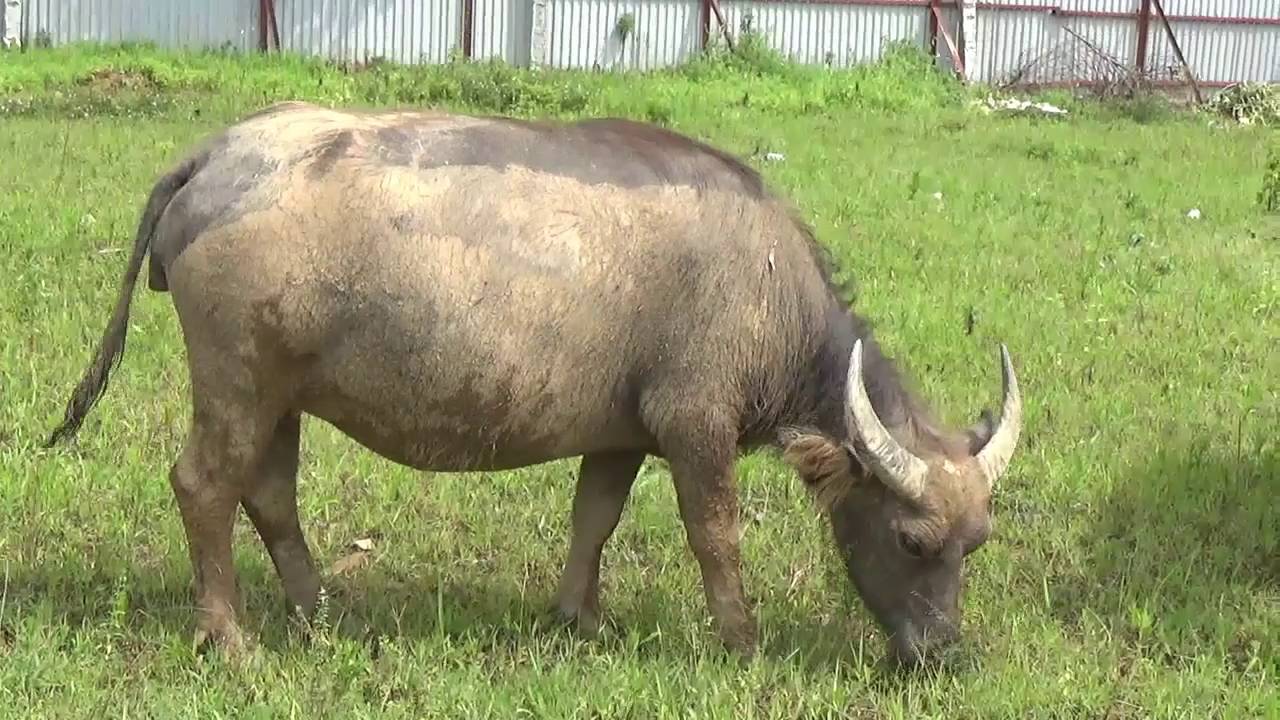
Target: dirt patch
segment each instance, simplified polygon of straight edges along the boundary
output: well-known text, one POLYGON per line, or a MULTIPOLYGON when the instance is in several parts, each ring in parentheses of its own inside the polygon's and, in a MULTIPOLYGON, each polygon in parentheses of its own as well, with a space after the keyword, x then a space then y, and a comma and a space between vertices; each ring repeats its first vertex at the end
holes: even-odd
POLYGON ((91 72, 79 80, 77 84, 98 92, 111 93, 123 91, 153 90, 158 89, 158 84, 149 72, 133 70, 125 70, 113 68, 101 68, 91 72))

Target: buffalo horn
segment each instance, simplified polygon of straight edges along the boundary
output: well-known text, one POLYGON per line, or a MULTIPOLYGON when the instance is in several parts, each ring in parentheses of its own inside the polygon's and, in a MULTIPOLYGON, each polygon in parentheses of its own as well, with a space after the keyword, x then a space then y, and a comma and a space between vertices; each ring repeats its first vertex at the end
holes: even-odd
POLYGON ((987 444, 977 455, 977 459, 985 474, 989 484, 993 487, 1008 467, 1018 440, 1022 424, 1022 406, 1017 380, 1007 348, 1001 344, 1001 352, 1003 387, 1003 406, 999 424, 987 444))
POLYGON ((848 426, 865 447, 869 456, 862 459, 885 485, 907 500, 916 501, 923 495, 927 470, 926 463, 900 445, 884 427, 872 406, 864 382, 862 356, 862 342, 859 338, 855 343, 849 366, 846 391, 846 418, 848 426))

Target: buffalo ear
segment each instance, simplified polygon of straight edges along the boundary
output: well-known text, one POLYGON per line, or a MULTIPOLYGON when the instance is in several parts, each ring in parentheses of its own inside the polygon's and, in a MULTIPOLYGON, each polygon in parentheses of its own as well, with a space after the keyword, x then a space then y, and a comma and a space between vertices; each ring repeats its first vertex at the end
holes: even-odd
POLYGON ((818 433, 791 431, 782 436, 784 460, 793 467, 804 483, 816 505, 823 511, 829 511, 845 497, 855 482, 853 458, 845 445, 818 433))
POLYGON ((996 428, 996 424, 990 409, 984 409, 978 420, 964 430, 969 446, 969 454, 975 456, 984 448, 994 434, 996 428))

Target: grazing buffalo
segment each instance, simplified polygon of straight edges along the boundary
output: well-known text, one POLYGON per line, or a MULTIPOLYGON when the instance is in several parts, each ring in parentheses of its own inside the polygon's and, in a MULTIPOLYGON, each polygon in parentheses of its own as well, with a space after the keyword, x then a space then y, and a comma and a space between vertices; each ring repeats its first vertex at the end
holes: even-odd
POLYGON ((72 435, 102 393, 124 349, 131 295, 148 252, 150 289, 170 292, 186 345, 193 409, 187 440, 170 473, 189 545, 197 591, 197 640, 233 650, 241 643, 230 533, 241 503, 273 559, 290 604, 310 613, 321 583, 298 519, 295 491, 301 414, 322 418, 374 452, 413 468, 437 471, 500 470, 581 455, 567 558, 555 600, 561 616, 592 632, 599 622, 599 563, 645 456, 669 461, 687 539, 701 571, 708 606, 726 646, 749 655, 756 649, 756 625, 741 580, 734 460, 743 449, 773 445, 797 471, 825 514, 854 585, 889 635, 893 656, 912 665, 957 635, 963 559, 989 537, 992 489, 1010 462, 1020 432, 1022 403, 1008 353, 1000 347, 1005 398, 998 423, 987 414, 967 429, 945 429, 933 418, 834 287, 827 260, 812 233, 748 166, 721 151, 660 128, 613 118, 560 124, 426 112, 357 112, 287 102, 271 106, 216 134, 158 180, 144 209, 117 303, 96 356, 47 444, 72 435))

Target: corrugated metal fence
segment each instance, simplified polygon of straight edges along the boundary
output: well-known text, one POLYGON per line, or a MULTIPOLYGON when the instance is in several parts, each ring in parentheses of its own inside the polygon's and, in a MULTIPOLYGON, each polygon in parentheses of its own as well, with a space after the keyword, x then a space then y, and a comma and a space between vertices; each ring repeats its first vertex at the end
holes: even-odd
POLYGON ((62 44, 84 41, 115 43, 131 41, 150 41, 168 47, 217 47, 247 50, 256 48, 257 3, 246 0, 219 2, 208 0, 168 0, 159 3, 147 0, 19 0, 22 44, 43 43, 62 44))
POLYGON ((1100 80, 1109 67, 1139 67, 1173 81, 1181 65, 1176 56, 1179 48, 1201 84, 1212 86, 1242 81, 1280 82, 1280 0, 982 0, 976 3, 976 30, 964 38, 955 0, 330 0, 18 0, 20 6, 4 16, 10 26, 16 14, 22 30, 5 27, 3 37, 21 36, 23 43, 116 42, 145 39, 167 47, 218 47, 249 51, 278 36, 280 49, 350 62, 382 58, 407 63, 440 63, 454 53, 471 58, 498 58, 517 66, 542 65, 565 68, 648 69, 685 62, 721 33, 720 16, 733 37, 748 27, 762 34, 770 46, 798 62, 844 66, 877 60, 890 43, 909 43, 933 49, 943 66, 962 70, 973 80, 1001 84, 1040 85, 1100 80), (1164 9, 1177 46, 1170 42, 1160 10, 1164 9))
POLYGON ((979 5, 981 48, 972 70, 974 77, 991 83, 1020 79, 1023 84, 1055 84, 1097 79, 1116 66, 1145 68, 1157 82, 1179 82, 1181 63, 1168 37, 1171 31, 1190 68, 1202 85, 1221 86, 1238 81, 1280 82, 1280 0, 1110 0, 995 0, 979 5), (1160 8, 1167 14, 1168 30, 1160 18, 1160 8))
POLYGON ((461 42, 461 3, 456 0, 277 0, 274 4, 282 49, 290 52, 319 55, 342 61, 367 61, 373 57, 403 63, 440 63, 446 61, 451 50, 461 42))

